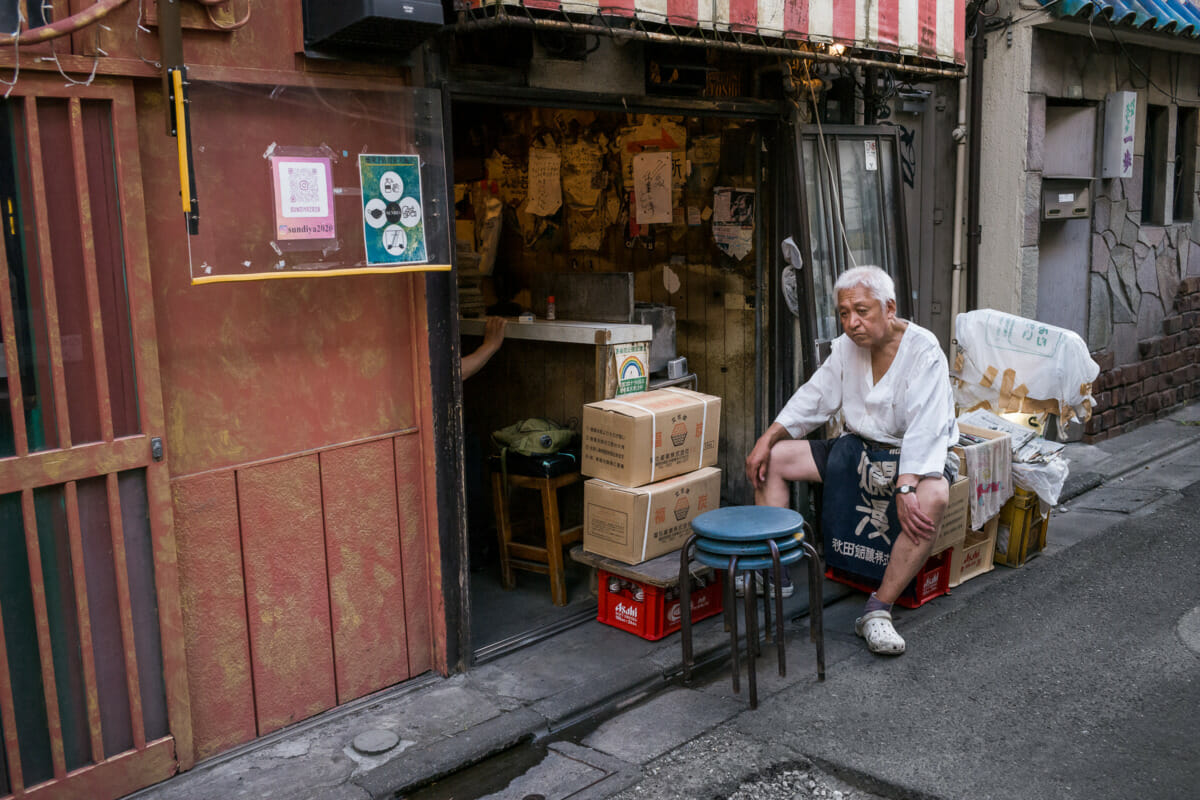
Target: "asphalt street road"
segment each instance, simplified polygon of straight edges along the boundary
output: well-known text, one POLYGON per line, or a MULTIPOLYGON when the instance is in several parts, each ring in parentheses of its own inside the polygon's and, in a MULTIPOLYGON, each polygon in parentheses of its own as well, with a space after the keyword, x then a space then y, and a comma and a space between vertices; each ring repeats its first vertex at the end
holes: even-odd
POLYGON ((1030 561, 1020 579, 1003 581, 951 614, 935 619, 909 636, 909 653, 890 660, 864 654, 830 674, 826 687, 795 686, 756 713, 739 715, 731 724, 753 740, 769 739, 846 772, 866 776, 887 795, 984 800, 1046 798, 1196 798, 1200 792, 1200 740, 1194 734, 1200 699, 1200 654, 1189 648, 1185 629, 1200 603, 1200 485, 1197 481, 1144 516, 1130 518, 1052 558, 1030 561))
MULTIPOLYGON (((1195 734, 1200 687, 1200 450, 1192 445, 1075 499, 1050 521, 1051 549, 1018 569, 999 568, 955 591, 953 601, 898 613, 897 625, 908 642, 908 653, 898 658, 872 656, 851 633, 852 620, 862 606, 858 595, 826 610, 826 643, 838 652, 824 684, 804 679, 779 687, 753 711, 745 709, 660 757, 644 762, 640 780, 617 796, 622 800, 705 798, 805 800, 810 797, 903 798, 950 800, 1161 800, 1200 798, 1200 740, 1195 734)), ((724 675, 704 692, 722 686, 724 675)))

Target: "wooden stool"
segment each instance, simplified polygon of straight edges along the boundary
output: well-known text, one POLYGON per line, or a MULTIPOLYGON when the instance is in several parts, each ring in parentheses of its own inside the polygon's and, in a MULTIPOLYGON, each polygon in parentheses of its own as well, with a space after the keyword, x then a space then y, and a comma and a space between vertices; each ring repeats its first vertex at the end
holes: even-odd
POLYGON ((492 474, 493 497, 499 544, 502 585, 507 590, 515 587, 514 568, 549 575, 552 601, 557 606, 567 605, 563 548, 582 539, 582 525, 562 530, 557 493, 559 488, 582 481, 577 453, 563 452, 546 456, 528 457, 508 453, 507 458, 507 486, 499 456, 489 458, 492 474), (508 496, 509 487, 537 490, 541 495, 545 544, 540 546, 513 541, 508 496))

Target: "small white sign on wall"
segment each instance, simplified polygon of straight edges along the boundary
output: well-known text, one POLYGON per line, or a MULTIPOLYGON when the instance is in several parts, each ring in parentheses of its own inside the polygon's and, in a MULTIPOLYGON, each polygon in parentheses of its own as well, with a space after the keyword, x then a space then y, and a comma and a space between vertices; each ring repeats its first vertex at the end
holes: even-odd
POLYGON ((1104 132, 1101 169, 1101 177, 1105 179, 1120 178, 1128 178, 1132 176, 1136 126, 1137 104, 1137 93, 1132 91, 1110 92, 1106 98, 1104 122, 1104 132))

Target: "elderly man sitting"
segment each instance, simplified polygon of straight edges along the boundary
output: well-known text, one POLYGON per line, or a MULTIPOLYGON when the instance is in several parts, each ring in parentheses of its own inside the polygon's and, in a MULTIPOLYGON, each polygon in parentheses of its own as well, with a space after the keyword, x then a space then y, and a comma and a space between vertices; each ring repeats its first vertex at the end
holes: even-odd
POLYGON ((835 440, 807 440, 800 438, 831 420, 839 410, 844 414, 847 433, 869 442, 901 448, 894 480, 896 511, 902 534, 895 538, 880 586, 868 599, 863 615, 856 620, 855 630, 872 652, 893 655, 904 653, 905 643, 892 624, 891 607, 930 555, 935 534, 946 507, 957 462, 949 450, 959 439, 946 359, 934 334, 896 316, 895 287, 886 271, 867 266, 846 270, 835 283, 839 317, 844 333, 833 342, 830 355, 809 381, 798 389, 766 432, 758 439, 745 464, 759 505, 788 506, 790 480, 823 482, 835 440))

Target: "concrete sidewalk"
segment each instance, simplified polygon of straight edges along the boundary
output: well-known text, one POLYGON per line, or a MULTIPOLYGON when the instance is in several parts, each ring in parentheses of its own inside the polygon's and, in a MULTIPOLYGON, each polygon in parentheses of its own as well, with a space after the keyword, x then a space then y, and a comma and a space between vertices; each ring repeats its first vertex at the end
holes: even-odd
MULTIPOLYGON (((587 623, 453 678, 422 678, 273 734, 133 796, 142 800, 203 800, 246 797, 304 799, 389 797, 480 761, 525 740, 553 741, 584 720, 618 716, 576 741, 552 745, 553 755, 561 761, 560 789, 565 775, 576 775, 580 789, 555 795, 577 799, 610 797, 630 785, 629 797, 712 797, 714 785, 670 770, 672 755, 718 735, 726 737, 707 757, 711 773, 726 782, 753 776, 756 769, 803 759, 791 745, 766 746, 721 725, 746 711, 745 684, 740 697, 729 694, 728 665, 722 663, 708 689, 679 689, 680 648, 678 635, 654 644, 598 623, 587 623), (364 756, 351 745, 356 736, 368 731, 384 731, 398 736, 399 744, 378 756, 364 756)), ((1137 479, 1158 463, 1200 444, 1200 406, 1186 407, 1159 421, 1097 445, 1068 444, 1071 471, 1043 559, 1050 559, 1113 524, 1104 507, 1146 501, 1148 489, 1137 479)), ((815 685, 815 657, 804 626, 792 623, 787 633, 788 674, 780 678, 774 668, 773 648, 766 649, 757 674, 764 706, 774 694, 810 691, 815 685)), ((899 613, 896 624, 904 634, 967 608, 983 593, 1021 581, 1023 571, 1000 568, 919 609, 899 613)), ((861 602, 857 597, 826 609, 826 654, 828 674, 872 668, 851 628, 861 602)), ((729 649, 719 616, 697 625, 697 658, 719 663, 729 649)), ((1157 482, 1188 479, 1182 472, 1157 482)), ((799 584, 793 604, 807 594, 799 584)), ((890 794, 899 787, 880 786, 881 793, 890 794)))

